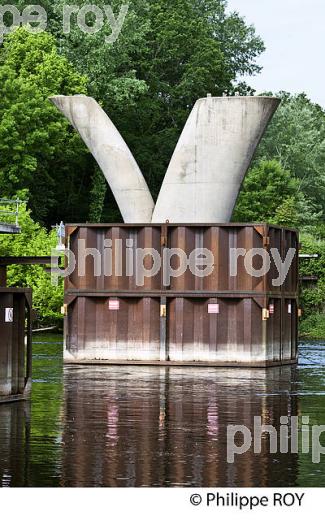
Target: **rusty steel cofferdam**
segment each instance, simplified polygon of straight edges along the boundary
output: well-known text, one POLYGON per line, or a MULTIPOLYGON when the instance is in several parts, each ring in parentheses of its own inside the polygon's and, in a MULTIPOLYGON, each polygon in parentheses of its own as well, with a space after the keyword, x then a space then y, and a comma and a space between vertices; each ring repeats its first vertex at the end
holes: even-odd
POLYGON ((261 367, 296 363, 298 338, 298 258, 299 240, 297 231, 263 224, 181 225, 172 224, 156 225, 117 225, 111 224, 83 225, 67 225, 68 248, 75 259, 74 269, 65 280, 65 345, 64 358, 66 363, 122 363, 261 367), (192 273, 190 268, 181 270, 181 257, 188 258, 196 248, 209 251, 213 260, 209 274, 202 276, 197 272, 192 273), (141 261, 148 272, 153 266, 153 257, 143 255, 153 250, 159 252, 160 266, 151 276, 139 278, 136 268, 130 270, 130 262, 136 262, 137 251, 144 251, 141 261), (247 259, 244 254, 236 255, 237 273, 234 277, 230 271, 232 251, 260 251, 251 258, 254 273, 249 272, 247 259), (283 263, 290 251, 294 254, 284 281, 281 285, 273 285, 280 275, 276 252, 283 263), (263 258, 262 250, 270 258, 268 272, 260 274, 263 258), (182 255, 166 255, 164 250, 181 251, 182 255), (166 279, 164 272, 170 270, 178 275, 166 279), (164 264, 168 258, 169 264, 166 270, 164 264))

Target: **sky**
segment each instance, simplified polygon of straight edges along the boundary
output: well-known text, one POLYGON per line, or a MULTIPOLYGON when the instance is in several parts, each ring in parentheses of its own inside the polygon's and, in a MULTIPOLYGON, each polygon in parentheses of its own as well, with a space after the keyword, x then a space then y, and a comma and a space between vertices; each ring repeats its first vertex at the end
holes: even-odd
POLYGON ((325 108, 325 0, 228 0, 228 11, 237 11, 245 18, 247 23, 255 26, 257 34, 261 36, 267 49, 257 61, 264 68, 260 74, 247 80, 248 84, 256 89, 258 93, 265 91, 277 92, 283 90, 293 93, 305 92, 312 101, 319 104, 325 108))

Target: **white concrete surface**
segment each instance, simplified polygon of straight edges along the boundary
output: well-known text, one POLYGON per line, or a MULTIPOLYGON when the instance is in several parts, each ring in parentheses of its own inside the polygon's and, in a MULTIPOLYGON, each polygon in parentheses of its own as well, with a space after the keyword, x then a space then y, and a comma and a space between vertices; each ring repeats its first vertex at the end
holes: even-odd
POLYGON ((56 96, 49 98, 53 103, 68 119, 79 133, 81 137, 93 155, 104 174, 115 197, 125 223, 150 223, 154 206, 154 202, 144 178, 131 152, 120 134, 108 116, 93 98, 81 95, 75 96, 56 96))
POLYGON ((248 169, 256 149, 270 121, 280 102, 278 98, 266 97, 224 97, 220 98, 208 97, 197 101, 185 126, 170 163, 152 218, 152 223, 161 223, 167 220, 171 223, 226 223, 230 221, 242 182, 248 169))

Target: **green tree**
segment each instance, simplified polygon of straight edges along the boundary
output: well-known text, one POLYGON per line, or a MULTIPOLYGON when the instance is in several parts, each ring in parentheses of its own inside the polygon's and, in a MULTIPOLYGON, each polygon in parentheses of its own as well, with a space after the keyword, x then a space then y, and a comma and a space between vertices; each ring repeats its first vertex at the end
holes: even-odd
POLYGON ((90 222, 102 222, 104 204, 107 191, 107 182, 98 166, 94 172, 92 180, 92 188, 90 192, 89 217, 90 222))
POLYGON ((299 221, 300 200, 298 190, 298 182, 292 178, 290 172, 284 169, 279 162, 275 160, 265 161, 261 160, 249 172, 244 181, 235 210, 233 217, 233 221, 250 222, 264 221, 284 225, 297 225, 299 221))
POLYGON ((278 160, 284 169, 289 170, 298 183, 299 190, 315 209, 321 212, 321 217, 324 221, 325 211, 325 111, 318 105, 314 104, 303 94, 292 96, 282 91, 279 95, 283 100, 272 121, 266 134, 262 141, 257 153, 257 159, 278 160))
POLYGON ((46 33, 32 34, 21 28, 5 37, 4 46, 0 48, 0 192, 2 197, 9 197, 21 189, 28 190, 29 204, 36 219, 48 223, 59 217, 63 207, 65 215, 70 213, 66 210, 69 205, 76 207, 79 202, 78 210, 82 215, 82 205, 78 199, 83 181, 87 174, 87 154, 78 135, 72 131, 69 125, 48 100, 49 96, 59 93, 70 95, 77 93, 86 93, 86 78, 75 71, 66 58, 58 54, 54 37, 46 33))
MULTIPOLYGON (((60 312, 63 300, 63 286, 62 279, 57 287, 52 285, 50 274, 47 273, 42 266, 23 266, 13 265, 8 268, 8 285, 16 287, 31 287, 33 290, 33 306, 36 310, 42 323, 46 324, 61 323, 62 319, 60 312)), ((56 246, 56 230, 49 232, 43 227, 32 219, 30 210, 27 209, 26 204, 21 204, 19 212, 19 224, 21 228, 21 234, 15 235, 0 235, 0 256, 12 256, 16 257, 25 256, 51 256, 52 251, 56 246)))

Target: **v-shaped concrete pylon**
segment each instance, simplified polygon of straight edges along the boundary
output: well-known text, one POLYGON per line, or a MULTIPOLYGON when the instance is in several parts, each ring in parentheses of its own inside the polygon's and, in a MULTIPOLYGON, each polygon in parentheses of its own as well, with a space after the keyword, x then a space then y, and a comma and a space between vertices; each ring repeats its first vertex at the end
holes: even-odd
POLYGON ((70 121, 79 133, 100 166, 111 188, 126 223, 163 223, 167 220, 171 223, 207 223, 226 223, 230 221, 242 182, 248 169, 256 149, 281 100, 273 97, 208 97, 197 101, 187 121, 172 158, 155 207, 146 182, 134 158, 122 137, 107 115, 93 98, 79 96, 57 96, 49 98, 70 121))
POLYGON ((56 96, 49 98, 54 104, 69 120, 78 132, 93 155, 104 174, 116 199, 125 223, 150 223, 154 207, 154 202, 144 178, 131 152, 117 129, 107 115, 93 98, 81 95, 75 96, 56 96))
POLYGON ((226 223, 230 221, 242 182, 248 169, 256 149, 270 121, 280 102, 276 97, 208 97, 197 101, 190 115, 176 148, 165 177, 153 215, 152 223, 160 223, 168 220, 172 223, 226 223))

